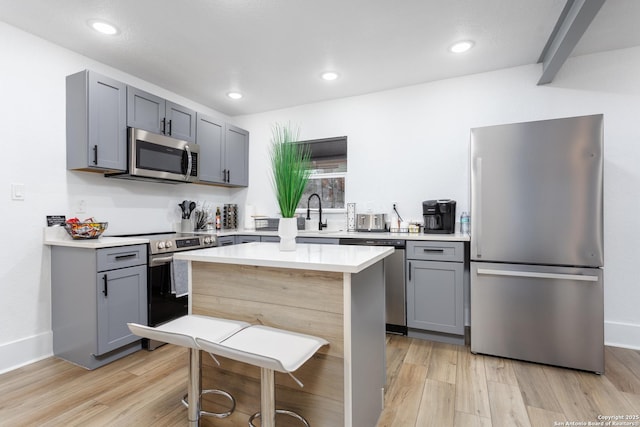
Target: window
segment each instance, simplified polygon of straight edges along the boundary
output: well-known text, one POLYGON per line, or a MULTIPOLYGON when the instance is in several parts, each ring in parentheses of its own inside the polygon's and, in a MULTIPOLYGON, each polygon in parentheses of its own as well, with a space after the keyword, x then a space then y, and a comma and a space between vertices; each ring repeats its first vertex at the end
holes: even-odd
MULTIPOLYGON (((300 209, 306 209, 309 196, 316 193, 320 196, 323 210, 328 209, 345 209, 345 181, 347 169, 347 136, 340 137, 303 141, 297 142, 306 146, 310 149, 312 169, 308 185, 304 192, 298 207, 300 209)), ((316 207, 316 202, 312 202, 314 207, 316 207)))

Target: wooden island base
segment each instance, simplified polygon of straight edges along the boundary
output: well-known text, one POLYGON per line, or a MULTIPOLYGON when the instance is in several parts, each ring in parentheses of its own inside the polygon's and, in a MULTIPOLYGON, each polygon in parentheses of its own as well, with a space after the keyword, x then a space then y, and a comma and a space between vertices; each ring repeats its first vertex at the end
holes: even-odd
MULTIPOLYGON (((191 260, 191 313, 246 321, 322 337, 331 343, 325 346, 294 374, 304 385, 302 389, 286 374, 276 373, 276 407, 295 411, 306 417, 313 427, 359 426, 370 427, 376 424, 383 407, 385 372, 384 275, 382 259, 356 273, 327 271, 197 261, 191 260)), ((218 388, 228 391, 237 399, 236 413, 224 420, 202 418, 203 425, 222 426, 245 425, 249 415, 260 409, 260 372, 258 368, 219 357, 220 367, 208 355, 203 355, 203 388, 218 388)), ((298 425, 284 417, 278 416, 279 425, 298 425)), ((205 395, 203 399, 205 409, 216 398, 205 395)))

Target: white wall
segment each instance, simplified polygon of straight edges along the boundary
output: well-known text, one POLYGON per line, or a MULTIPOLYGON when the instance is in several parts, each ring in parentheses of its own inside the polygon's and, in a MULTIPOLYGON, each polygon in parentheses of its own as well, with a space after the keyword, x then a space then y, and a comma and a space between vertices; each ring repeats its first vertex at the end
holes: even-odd
MULTIPOLYGON (((540 71, 538 66, 527 66, 366 95, 236 118, 231 121, 250 131, 250 189, 239 190, 189 185, 168 185, 105 179, 99 175, 65 170, 65 75, 89 68, 187 106, 214 115, 218 113, 114 69, 51 44, 0 22, 0 50, 3 56, 0 78, 3 162, 0 172, 3 245, 0 254, 0 372, 51 355, 49 252, 41 243, 46 214, 74 215, 78 200, 86 200, 87 215, 110 221, 110 233, 166 230, 179 218, 177 203, 184 199, 205 200, 215 203, 256 204, 257 212, 275 216, 277 209, 268 178, 267 148, 272 123, 289 121, 301 125, 303 139, 348 135, 349 148, 348 200, 375 211, 390 212, 392 201, 398 202, 398 209, 405 218, 421 219, 421 201, 432 198, 451 197, 458 201, 459 210, 468 209, 468 136, 470 127, 586 114, 605 113, 605 331, 607 344, 640 348, 640 286, 637 279, 635 245, 640 239, 640 228, 633 225, 640 208, 640 130, 637 125, 640 109, 640 48, 570 59, 551 86, 535 86, 540 71), (26 184, 26 200, 11 201, 10 183, 26 184)), ((344 223, 344 214, 331 215, 329 225, 337 227, 344 223)))
POLYGON ((224 115, 109 67, 54 45, 0 22, 0 51, 3 55, 0 70, 0 93, 1 141, 3 166, 0 170, 0 208, 2 212, 0 262, 0 372, 51 355, 49 249, 41 244, 46 215, 51 214, 85 217, 92 216, 110 223, 107 233, 115 234, 172 230, 175 222, 180 220, 179 202, 185 199, 211 202, 214 206, 232 202, 245 190, 186 184, 173 185, 105 179, 101 174, 66 171, 65 100, 65 76, 88 68, 200 111, 226 119, 224 115), (11 201, 11 183, 25 184, 26 196, 24 201, 11 201), (86 201, 86 213, 76 213, 79 200, 86 201))
MULTIPOLYGON (((278 210, 268 178, 269 166, 266 157, 272 124, 289 122, 301 126, 301 140, 348 135, 348 153, 347 202, 357 202, 358 210, 372 209, 377 212, 391 212, 392 202, 398 202, 398 209, 405 219, 421 219, 421 202, 428 199, 449 197, 458 201, 458 213, 469 208, 468 144, 470 128, 505 123, 603 113, 605 122, 605 340, 607 344, 640 349, 640 284, 638 280, 636 246, 640 239, 640 227, 635 227, 635 216, 640 210, 640 126, 640 47, 570 59, 552 85, 536 86, 541 70, 539 64, 424 84, 361 96, 307 105, 237 118, 240 126, 251 131, 250 178, 247 202, 256 206, 258 212, 274 216, 278 210)), ((329 215, 329 227, 343 227, 345 221, 344 214, 329 215)))

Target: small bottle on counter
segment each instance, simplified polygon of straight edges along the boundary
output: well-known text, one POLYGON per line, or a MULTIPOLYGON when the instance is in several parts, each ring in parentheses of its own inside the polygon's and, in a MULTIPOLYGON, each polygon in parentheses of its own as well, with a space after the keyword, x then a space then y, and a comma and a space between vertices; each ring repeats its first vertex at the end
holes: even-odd
POLYGON ((470 219, 469 214, 465 211, 466 212, 462 212, 460 219, 460 233, 463 234, 470 234, 470 219))
POLYGON ((217 230, 221 230, 221 217, 220 208, 218 207, 216 208, 215 221, 215 229, 217 230))

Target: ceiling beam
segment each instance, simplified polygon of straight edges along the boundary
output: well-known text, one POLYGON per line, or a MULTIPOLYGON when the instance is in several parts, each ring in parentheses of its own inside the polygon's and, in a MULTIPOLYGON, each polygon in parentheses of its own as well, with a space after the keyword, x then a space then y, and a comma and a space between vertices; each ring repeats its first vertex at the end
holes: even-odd
POLYGON ((568 1, 544 49, 538 62, 543 62, 543 70, 542 75, 538 82, 538 86, 552 82, 557 73, 570 55, 572 51, 593 20, 604 3, 605 0, 568 0, 568 1))

